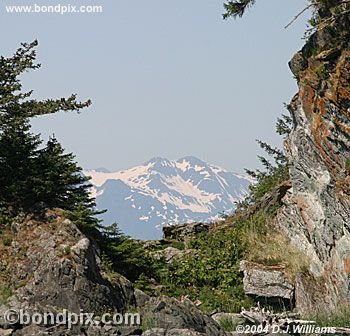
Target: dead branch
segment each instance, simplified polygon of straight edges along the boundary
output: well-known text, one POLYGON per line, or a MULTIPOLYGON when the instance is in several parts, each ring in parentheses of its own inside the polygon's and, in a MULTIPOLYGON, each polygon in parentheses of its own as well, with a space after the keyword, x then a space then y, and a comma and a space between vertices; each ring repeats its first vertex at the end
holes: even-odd
MULTIPOLYGON (((284 28, 286 29, 290 27, 302 14, 312 7, 316 6, 317 3, 311 3, 296 15, 284 28)), ((344 0, 339 3, 339 6, 345 4, 350 3, 350 0, 344 0)), ((336 15, 337 18, 339 15, 343 15, 348 13, 348 11, 343 11, 345 12, 336 15)), ((333 15, 332 17, 325 20, 326 21, 334 19, 333 15)))
POLYGON ((286 29, 290 26, 305 12, 309 9, 314 6, 314 4, 310 4, 297 14, 292 20, 292 21, 287 24, 284 28, 286 29))

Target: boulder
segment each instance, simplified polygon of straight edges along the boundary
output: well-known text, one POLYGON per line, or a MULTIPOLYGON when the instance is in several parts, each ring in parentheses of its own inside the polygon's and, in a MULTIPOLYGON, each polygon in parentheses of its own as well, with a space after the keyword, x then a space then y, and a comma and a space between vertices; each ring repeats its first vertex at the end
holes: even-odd
MULTIPOLYGON (((63 212, 57 210, 56 215, 49 221, 45 222, 29 218, 20 223, 14 233, 13 241, 6 256, 9 267, 6 286, 14 289, 13 293, 0 308, 0 335, 12 335, 9 330, 12 330, 13 336, 38 334, 42 327, 34 325, 9 325, 3 318, 4 312, 9 309, 22 310, 30 314, 37 313, 51 313, 56 314, 64 310, 74 313, 93 313, 97 315, 108 312, 125 312, 136 305, 133 286, 130 281, 121 276, 110 281, 102 265, 98 251, 88 238, 69 220, 65 218, 63 212)), ((56 334, 59 335, 65 327, 61 326, 56 334)), ((69 333, 74 335, 74 329, 69 333)), ((110 335, 106 331, 103 335, 110 335)))
POLYGON ((163 259, 168 263, 171 263, 180 259, 186 256, 193 255, 197 252, 193 249, 187 249, 181 250, 170 246, 166 248, 162 250, 161 250, 151 253, 152 256, 158 260, 163 259))
POLYGON ((211 224, 205 223, 188 223, 190 224, 170 225, 163 227, 163 231, 164 239, 166 240, 170 240, 185 241, 194 236, 200 233, 207 232, 209 231, 210 225, 211 224))
MULTIPOLYGON (((143 324, 147 324, 153 328, 158 328, 170 331, 174 329, 191 330, 198 333, 193 333, 193 335, 202 334, 209 336, 221 336, 225 335, 218 323, 216 322, 210 317, 201 312, 194 303, 187 299, 183 300, 182 302, 176 299, 163 296, 159 297, 151 298, 142 309, 142 314, 143 324)), ((170 334, 169 333, 165 335, 186 335, 180 333, 170 334)))
POLYGON ((308 64, 307 59, 305 59, 301 52, 299 52, 295 54, 289 63, 289 66, 292 72, 296 77, 297 78, 299 78, 300 72, 301 72, 307 68, 308 64))
POLYGON ((266 301, 268 303, 277 303, 281 300, 282 303, 291 304, 294 298, 294 286, 287 278, 280 267, 272 266, 266 266, 246 261, 241 261, 240 266, 240 270, 244 276, 243 280, 244 290, 247 295, 250 295, 258 299, 262 302, 266 301))
POLYGON ((147 303, 150 298, 150 296, 139 289, 136 288, 134 291, 135 298, 136 302, 136 306, 139 307, 144 307, 146 303, 147 303))

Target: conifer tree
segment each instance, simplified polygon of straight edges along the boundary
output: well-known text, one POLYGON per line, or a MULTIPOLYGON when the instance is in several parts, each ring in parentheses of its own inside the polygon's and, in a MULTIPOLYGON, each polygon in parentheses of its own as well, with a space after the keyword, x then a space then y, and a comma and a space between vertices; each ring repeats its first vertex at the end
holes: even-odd
POLYGON ((90 196, 89 189, 92 185, 88 182, 90 178, 84 175, 81 167, 78 166, 72 153, 66 153, 56 138, 51 137, 47 143, 46 147, 39 152, 36 171, 40 174, 37 178, 37 188, 36 202, 43 203, 49 208, 58 207, 69 211, 72 218, 79 224, 86 226, 95 226, 98 222, 94 215, 102 213, 101 211, 95 211, 95 200, 90 196))
POLYGON ((40 100, 31 99, 32 91, 26 92, 22 91, 21 75, 30 70, 37 70, 40 66, 35 63, 37 41, 27 44, 22 44, 12 57, 0 57, 0 208, 5 209, 15 216, 20 212, 35 211, 39 204, 49 207, 60 207, 66 210, 79 212, 90 218, 89 215, 93 214, 94 201, 89 197, 87 179, 82 174, 81 168, 74 162, 74 157, 70 154, 65 154, 62 148, 55 139, 51 139, 44 149, 40 148, 42 143, 39 136, 30 132, 30 119, 37 116, 51 114, 61 111, 78 111, 90 105, 90 101, 82 102, 77 102, 75 94, 67 98, 40 100))
POLYGON ((240 0, 236 1, 229 1, 226 3, 224 3, 224 7, 226 11, 223 15, 223 18, 226 19, 230 17, 236 18, 238 17, 242 17, 247 9, 255 4, 255 0, 240 0))
POLYGON ((15 126, 9 119, 7 123, 0 126, 2 130, 0 137, 0 203, 8 209, 10 213, 23 208, 30 208, 34 199, 35 181, 34 173, 35 169, 37 152, 41 141, 38 136, 30 134, 28 122, 23 122, 15 126))
POLYGON ((41 175, 37 176, 41 190, 38 190, 37 198, 39 201, 46 202, 49 207, 58 207, 71 210, 73 209, 75 204, 83 203, 90 207, 92 201, 88 196, 88 189, 91 185, 87 184, 88 178, 82 174, 82 168, 78 166, 74 160, 74 155, 70 153, 66 155, 62 147, 54 137, 51 137, 47 143, 46 147, 39 152, 38 159, 38 171, 41 175))
MULTIPOLYGON (((311 8, 313 9, 313 16, 310 22, 312 26, 316 26, 320 23, 325 21, 336 13, 336 15, 344 14, 348 14, 350 4, 348 0, 308 0, 308 4, 300 11, 286 27, 286 28, 290 26, 297 18, 307 10, 311 8)), ((231 0, 224 3, 225 14, 223 14, 223 18, 226 19, 233 17, 234 19, 242 17, 249 8, 256 4, 256 0, 231 0)))
MULTIPOLYGON (((260 169, 252 170, 246 169, 246 173, 255 179, 256 183, 251 185, 249 196, 244 201, 240 203, 240 208, 245 208, 250 205, 258 203, 264 196, 280 184, 283 183, 289 179, 289 165, 288 160, 284 153, 280 148, 274 147, 263 141, 257 140, 260 147, 268 156, 257 156, 263 168, 262 170, 260 169)), ((292 119, 286 115, 282 115, 281 118, 278 118, 276 124, 276 132, 285 138, 288 136, 291 131, 292 125, 292 119)))

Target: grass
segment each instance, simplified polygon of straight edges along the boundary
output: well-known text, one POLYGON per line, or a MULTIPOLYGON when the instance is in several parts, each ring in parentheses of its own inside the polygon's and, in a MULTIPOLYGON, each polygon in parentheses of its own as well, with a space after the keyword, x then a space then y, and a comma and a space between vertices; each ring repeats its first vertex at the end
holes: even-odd
POLYGON ((231 317, 222 317, 218 322, 222 329, 226 332, 232 332, 236 331, 236 328, 240 323, 231 317))
POLYGON ((273 225, 269 216, 261 213, 257 213, 245 223, 241 230, 242 234, 242 238, 246 252, 245 259, 268 266, 276 265, 283 267, 285 273, 293 278, 297 273, 302 273, 308 269, 309 262, 308 258, 294 247, 282 233, 277 232, 273 225))
POLYGON ((184 250, 186 247, 184 241, 170 240, 168 241, 164 241, 160 244, 156 244, 146 247, 147 251, 152 252, 160 251, 164 250, 169 247, 171 247, 176 248, 180 250, 184 250))
POLYGON ((71 247, 69 246, 64 246, 62 250, 60 252, 62 257, 63 256, 67 256, 71 254, 71 247))
POLYGON ((157 327, 157 323, 154 317, 150 316, 145 316, 142 320, 141 330, 146 331, 157 327))
POLYGON ((316 325, 322 327, 341 327, 350 328, 350 306, 348 302, 347 304, 341 305, 340 306, 337 310, 337 311, 332 312, 324 310, 320 310, 314 314, 311 313, 308 317, 308 318, 313 320, 316 321, 316 325))

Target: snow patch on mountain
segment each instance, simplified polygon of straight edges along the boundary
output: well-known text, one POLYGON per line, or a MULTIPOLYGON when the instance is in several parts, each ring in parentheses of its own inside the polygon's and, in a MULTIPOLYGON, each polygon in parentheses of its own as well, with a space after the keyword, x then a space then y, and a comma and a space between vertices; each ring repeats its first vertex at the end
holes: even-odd
POLYGON ((124 232, 136 238, 145 239, 153 239, 161 237, 161 226, 193 221, 211 221, 217 218, 219 213, 233 211, 236 203, 245 197, 252 181, 247 176, 231 173, 221 168, 207 163, 195 157, 186 157, 175 161, 162 158, 155 158, 142 165, 126 170, 117 172, 109 172, 103 169, 85 171, 86 175, 90 176, 93 187, 91 192, 96 198, 98 207, 109 211, 101 216, 105 224, 117 222, 124 232))

